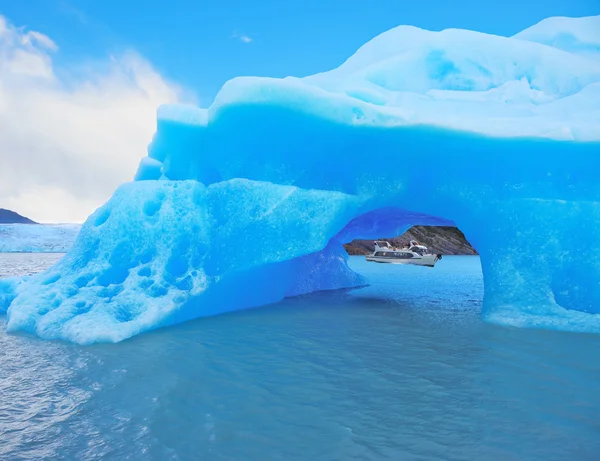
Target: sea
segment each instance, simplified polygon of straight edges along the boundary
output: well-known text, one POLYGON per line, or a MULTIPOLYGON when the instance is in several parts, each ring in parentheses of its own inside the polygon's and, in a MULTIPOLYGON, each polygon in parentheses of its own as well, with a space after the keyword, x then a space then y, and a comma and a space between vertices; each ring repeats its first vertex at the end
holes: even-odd
MULTIPOLYGON (((0 331, 0 460, 185 460, 254 461, 448 460, 503 461, 600 460, 600 335, 511 328, 485 323, 481 318, 483 283, 479 259, 475 256, 446 256, 433 268, 367 263, 363 257, 350 257, 350 266, 367 277, 368 285, 358 289, 316 293, 285 300, 273 305, 194 321, 146 333, 120 343, 82 346, 0 331)), ((0 277, 36 273, 57 261, 61 254, 0 254, 0 277)))

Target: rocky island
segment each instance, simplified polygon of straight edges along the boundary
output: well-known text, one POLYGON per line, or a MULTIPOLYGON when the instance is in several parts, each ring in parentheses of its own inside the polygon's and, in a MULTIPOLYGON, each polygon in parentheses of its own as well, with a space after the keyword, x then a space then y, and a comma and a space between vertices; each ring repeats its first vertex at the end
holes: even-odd
MULTIPOLYGON (((398 247, 402 247, 408 244, 410 240, 416 240, 428 247, 431 252, 436 254, 451 255, 477 255, 477 252, 466 239, 464 235, 458 228, 450 226, 413 226, 401 236, 397 237, 383 237, 379 240, 386 240, 392 245, 398 247)), ((374 240, 355 240, 343 246, 350 255, 365 255, 374 252, 374 240)))

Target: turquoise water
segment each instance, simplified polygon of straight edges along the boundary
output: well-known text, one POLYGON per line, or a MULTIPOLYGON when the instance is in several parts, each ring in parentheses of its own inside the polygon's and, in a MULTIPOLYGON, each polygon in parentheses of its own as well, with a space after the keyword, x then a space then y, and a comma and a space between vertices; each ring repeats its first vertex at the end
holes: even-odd
MULTIPOLYGON (((483 323, 479 318, 483 288, 478 257, 445 257, 434 269, 370 264, 354 256, 350 265, 367 276, 372 285, 360 289, 294 298, 269 307, 200 320, 138 336, 120 344, 83 347, 6 333, 0 328, 0 458, 8 460, 32 459, 181 460, 311 460, 597 460, 600 447, 600 335, 513 329, 483 323)), ((39 270, 54 260, 0 255, 0 274, 39 270)))

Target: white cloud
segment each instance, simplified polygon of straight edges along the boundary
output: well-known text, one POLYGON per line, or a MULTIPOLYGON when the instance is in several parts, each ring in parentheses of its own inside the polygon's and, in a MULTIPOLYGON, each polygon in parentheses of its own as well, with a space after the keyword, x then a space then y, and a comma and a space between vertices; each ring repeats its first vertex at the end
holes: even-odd
POLYGON ((48 37, 45 35, 35 31, 31 31, 22 35, 23 43, 26 44, 30 44, 35 41, 40 47, 52 51, 57 51, 58 49, 57 45, 48 37))
POLYGON ((239 40, 244 43, 249 43, 253 41, 253 39, 249 36, 243 33, 241 33, 234 31, 231 37, 239 40))
POLYGON ((40 33, 16 28, 0 15, 0 207, 9 208, 40 222, 70 222, 83 221, 96 208, 105 202, 119 184, 131 180, 156 128, 156 110, 159 104, 178 102, 181 98, 181 90, 166 82, 140 55, 130 52, 109 60, 101 66, 89 66, 81 79, 81 69, 85 63, 78 63, 78 80, 72 81, 67 68, 56 73, 51 55, 59 49, 51 39, 40 33))

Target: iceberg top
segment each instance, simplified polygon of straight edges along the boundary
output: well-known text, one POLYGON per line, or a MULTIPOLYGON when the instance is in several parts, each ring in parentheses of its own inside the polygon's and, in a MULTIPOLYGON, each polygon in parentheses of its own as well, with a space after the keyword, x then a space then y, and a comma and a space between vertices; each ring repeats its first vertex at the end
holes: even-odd
POLYGON ((235 78, 226 83, 208 110, 177 106, 161 107, 158 120, 187 124, 206 125, 217 118, 221 112, 234 105, 251 104, 277 105, 344 124, 362 124, 386 127, 413 125, 426 125, 499 137, 534 137, 561 140, 592 141, 600 140, 600 16, 581 18, 549 18, 510 38, 465 30, 451 29, 433 32, 410 26, 399 26, 381 34, 367 43, 336 69, 304 78, 289 77, 282 79, 250 77, 235 78))

